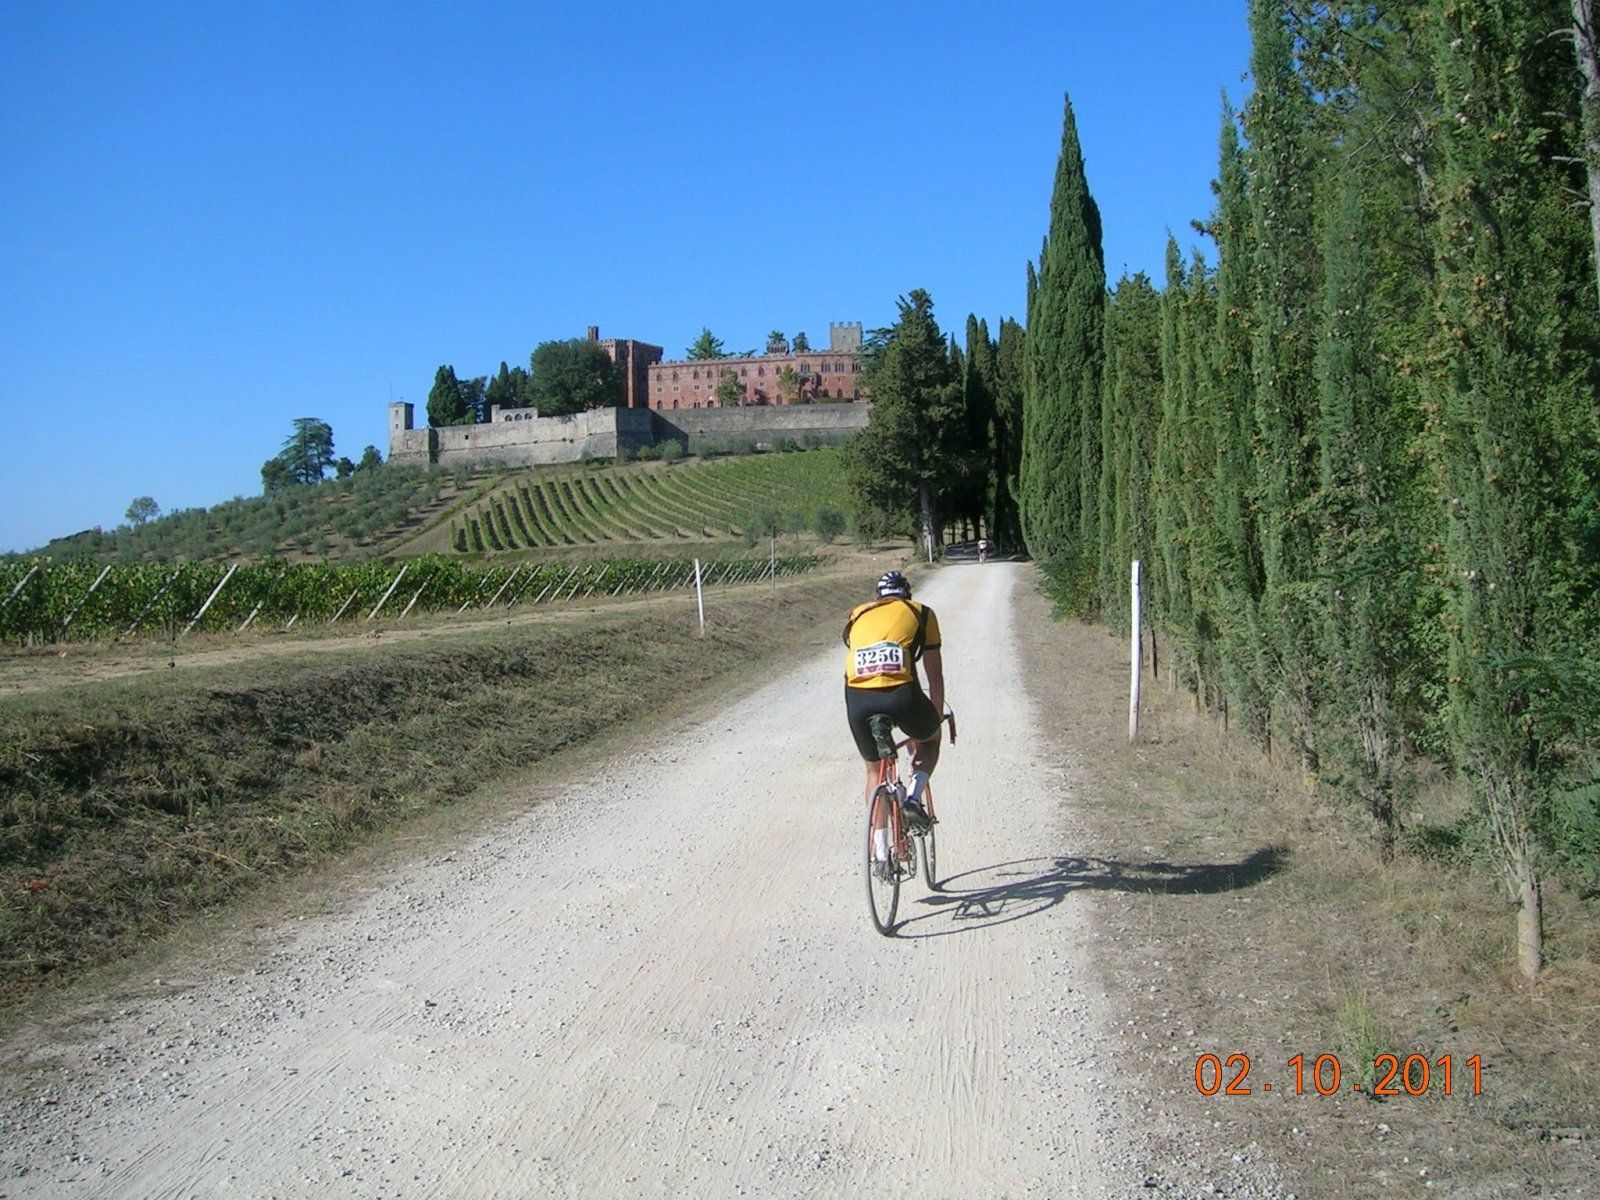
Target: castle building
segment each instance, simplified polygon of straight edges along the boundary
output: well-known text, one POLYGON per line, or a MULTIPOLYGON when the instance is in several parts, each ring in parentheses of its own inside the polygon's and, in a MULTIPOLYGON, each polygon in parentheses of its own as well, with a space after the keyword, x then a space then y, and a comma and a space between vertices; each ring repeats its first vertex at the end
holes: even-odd
POLYGON ((862 396, 862 326, 861 322, 830 323, 829 349, 709 359, 660 361, 660 355, 646 368, 648 407, 657 411, 718 407, 717 389, 724 377, 733 374, 741 386, 740 406, 819 402, 857 402, 862 396), (785 387, 779 387, 785 371, 793 372, 785 387))
POLYGON ((646 398, 648 394, 648 369, 663 360, 664 348, 630 339, 600 339, 598 326, 590 324, 587 328, 587 340, 598 344, 617 366, 624 382, 625 397, 623 407, 634 408, 647 407, 646 398))
POLYGON ((628 339, 600 339, 598 326, 587 326, 587 340, 599 345, 618 367, 624 383, 623 405, 543 418, 536 409, 494 406, 483 423, 416 428, 414 405, 402 401, 389 404, 389 464, 396 466, 475 467, 495 464, 522 467, 626 457, 672 440, 692 453, 760 450, 784 443, 839 444, 869 424, 869 399, 862 387, 861 323, 832 323, 829 349, 698 360, 663 361, 663 347, 628 339), (742 402, 724 408, 716 396, 717 384, 730 372, 741 382, 742 402))

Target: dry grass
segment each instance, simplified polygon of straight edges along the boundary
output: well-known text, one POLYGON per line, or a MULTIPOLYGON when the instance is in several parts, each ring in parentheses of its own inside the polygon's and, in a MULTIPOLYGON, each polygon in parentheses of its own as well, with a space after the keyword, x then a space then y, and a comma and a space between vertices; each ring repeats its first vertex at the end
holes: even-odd
POLYGON ((140 674, 31 692, 0 701, 0 1003, 9 1004, 122 955, 198 914, 350 852, 380 831, 515 780, 552 755, 669 711, 834 636, 838 616, 860 597, 867 566, 781 583, 775 596, 761 586, 712 593, 706 637, 697 634, 691 601, 667 615, 659 605, 602 606, 550 620, 436 628, 430 637, 385 644, 317 644, 296 654, 239 656, 220 666, 140 674))
MULTIPOLYGON (((1385 864, 1376 853, 1361 821, 1194 709, 1189 697, 1148 686, 1140 745, 1126 745, 1126 650, 1101 629, 1048 619, 1048 601, 1024 599, 1040 707, 1088 783, 1080 814, 1090 844, 1080 851, 1165 880, 1221 878, 1213 888, 1144 888, 1098 895, 1100 965, 1119 1002, 1128 1058, 1167 1126, 1150 1144, 1150 1174, 1187 1189, 1228 1185, 1236 1156, 1273 1159, 1299 1196, 1352 1197, 1409 1194, 1600 1196, 1600 919, 1595 902, 1553 888, 1548 898, 1548 971, 1531 989, 1515 976, 1511 957, 1512 915, 1505 894, 1479 869, 1407 854, 1385 864), (1202 1097, 1194 1086, 1194 1061, 1203 1053, 1250 1055, 1253 1095, 1202 1097), (1433 1086, 1425 1095, 1374 1099, 1375 1061, 1384 1053, 1427 1056, 1433 1086), (1316 1057, 1338 1055, 1342 1071, 1340 1094, 1316 1096, 1310 1076, 1316 1057), (1483 1058, 1483 1095, 1471 1097, 1469 1058, 1483 1058), (1304 1054, 1306 1095, 1294 1095, 1291 1058, 1304 1054), (1451 1055, 1454 1095, 1443 1096, 1438 1061, 1451 1055)), ((1416 791, 1414 818, 1448 828, 1455 799, 1436 783, 1416 791)))

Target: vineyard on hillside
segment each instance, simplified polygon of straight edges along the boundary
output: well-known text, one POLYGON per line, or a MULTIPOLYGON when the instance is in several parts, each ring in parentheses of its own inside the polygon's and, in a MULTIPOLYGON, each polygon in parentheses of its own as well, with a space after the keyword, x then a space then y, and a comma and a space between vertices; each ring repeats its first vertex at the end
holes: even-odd
POLYGON ((263 496, 236 498, 211 507, 175 511, 139 525, 123 525, 105 532, 97 529, 55 539, 37 551, 38 556, 54 560, 91 559, 100 563, 121 563, 310 557, 321 559, 353 559, 381 554, 383 544, 401 531, 425 526, 477 484, 468 475, 387 466, 342 479, 291 487, 263 496))
POLYGON ((697 540, 724 540, 741 537, 753 523, 793 530, 809 528, 819 510, 833 508, 843 512, 850 504, 841 457, 837 451, 819 451, 564 472, 532 471, 519 473, 453 517, 450 526, 450 546, 458 552, 496 552, 697 540))
MULTIPOLYGON (((696 565, 693 560, 609 560, 570 567, 566 564, 469 565, 436 556, 401 562, 374 561, 357 565, 266 562, 252 565, 188 564, 101 565, 84 561, 55 565, 36 560, 0 563, 0 643, 33 644, 143 636, 179 637, 191 631, 242 632, 252 626, 288 629, 297 623, 405 617, 412 612, 457 612, 546 603, 578 597, 603 597, 693 587, 696 565)), ((702 585, 731 584, 810 570, 819 562, 815 556, 795 555, 770 560, 767 556, 717 559, 701 563, 702 585)))

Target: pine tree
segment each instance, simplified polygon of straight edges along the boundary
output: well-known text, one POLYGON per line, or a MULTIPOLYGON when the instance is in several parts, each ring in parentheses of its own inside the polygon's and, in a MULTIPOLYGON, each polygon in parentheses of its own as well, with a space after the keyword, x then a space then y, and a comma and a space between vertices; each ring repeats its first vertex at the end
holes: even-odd
POLYGON ((941 527, 939 501, 947 482, 960 474, 964 419, 959 380, 953 375, 947 343, 934 318, 932 299, 926 291, 917 288, 898 301, 899 317, 880 350, 872 356, 865 381, 874 398, 868 426, 852 438, 846 449, 846 469, 859 508, 880 510, 894 517, 914 516, 924 544, 935 544, 941 527))
POLYGON ((1091 413, 1098 422, 1105 282, 1100 213, 1088 189, 1070 97, 1064 103, 1063 133, 1052 198, 1050 228, 1029 291, 1027 352, 1028 364, 1019 483, 1020 516, 1029 551, 1040 560, 1066 562, 1077 557, 1089 565, 1073 568, 1080 579, 1093 565, 1080 542, 1088 523, 1084 502, 1098 482, 1098 429, 1086 431, 1091 413), (1092 478, 1086 474, 1086 463, 1096 466, 1092 478))

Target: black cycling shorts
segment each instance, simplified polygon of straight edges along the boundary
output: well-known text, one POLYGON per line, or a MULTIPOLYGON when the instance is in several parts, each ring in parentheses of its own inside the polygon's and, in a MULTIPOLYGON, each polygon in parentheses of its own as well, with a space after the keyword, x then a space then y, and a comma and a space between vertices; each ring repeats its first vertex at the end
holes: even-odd
POLYGON ((867 762, 877 762, 879 754, 869 726, 870 718, 880 714, 889 716, 895 725, 908 736, 923 743, 922 768, 930 773, 938 760, 941 717, 919 685, 913 682, 889 688, 867 688, 845 687, 847 720, 861 756, 867 762))

